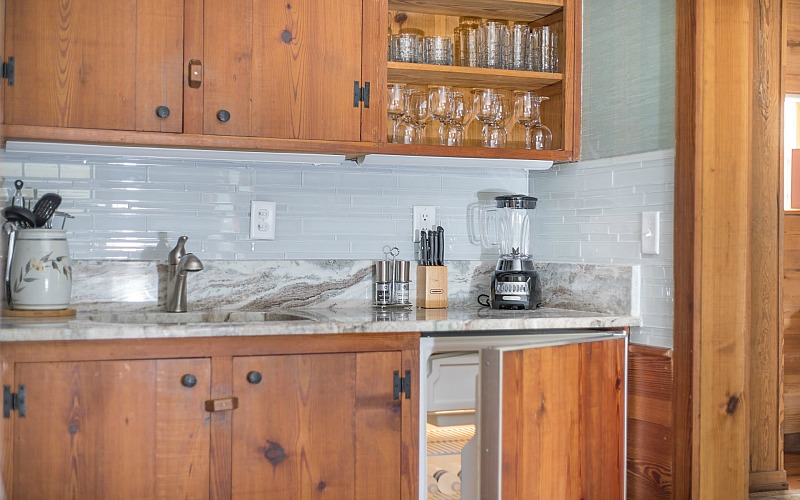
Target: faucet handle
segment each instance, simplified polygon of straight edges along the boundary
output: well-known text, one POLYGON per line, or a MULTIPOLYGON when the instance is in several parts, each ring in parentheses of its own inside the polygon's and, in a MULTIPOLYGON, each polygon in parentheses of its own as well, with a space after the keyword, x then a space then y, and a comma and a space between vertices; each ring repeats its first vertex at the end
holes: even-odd
POLYGON ((182 257, 186 255, 185 244, 188 239, 188 237, 184 235, 179 237, 176 246, 169 252, 167 260, 169 265, 178 265, 182 257))

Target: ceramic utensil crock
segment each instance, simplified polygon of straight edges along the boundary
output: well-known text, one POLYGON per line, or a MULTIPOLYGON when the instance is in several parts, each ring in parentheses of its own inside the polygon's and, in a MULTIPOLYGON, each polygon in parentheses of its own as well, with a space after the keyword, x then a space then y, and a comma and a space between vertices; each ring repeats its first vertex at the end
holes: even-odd
POLYGON ((69 307, 72 284, 72 268, 65 231, 49 229, 21 229, 17 233, 11 266, 11 303, 13 309, 26 310, 56 310, 69 307))

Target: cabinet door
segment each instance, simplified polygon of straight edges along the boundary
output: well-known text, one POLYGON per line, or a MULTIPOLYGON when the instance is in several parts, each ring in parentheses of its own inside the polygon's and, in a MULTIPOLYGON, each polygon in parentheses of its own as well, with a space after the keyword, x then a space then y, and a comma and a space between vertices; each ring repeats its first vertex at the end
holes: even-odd
POLYGON ((485 499, 622 499, 624 488, 625 338, 530 349, 485 349, 481 351, 481 388, 479 438, 481 445, 480 498, 485 499))
POLYGON ((361 81, 362 0, 319 1, 315 0, 206 0, 204 4, 204 133, 209 134, 282 138, 360 141, 360 108, 353 105, 354 81, 361 81))
POLYGON ((232 482, 233 498, 266 498, 297 499, 324 498, 348 500, 400 499, 401 443, 401 401, 393 398, 393 370, 401 366, 400 352, 360 353, 287 355, 235 358, 233 365, 233 389, 239 400, 239 408, 232 413, 232 482), (248 382, 250 372, 258 372, 263 378, 257 383, 248 382))
POLYGON ((178 360, 95 361, 79 362, 21 363, 15 366, 15 386, 24 385, 26 389, 26 416, 13 415, 13 498, 45 499, 50 498, 207 498, 209 485, 209 430, 204 404, 210 393, 210 362, 206 359, 178 360), (186 374, 195 375, 196 385, 187 388, 181 381, 186 374))
POLYGON ((178 0, 24 0, 7 2, 5 57, 15 59, 15 85, 5 87, 5 123, 12 124, 102 129, 181 132, 182 125, 183 2, 178 0), (161 118, 156 113, 159 106, 169 107, 169 117, 161 118))

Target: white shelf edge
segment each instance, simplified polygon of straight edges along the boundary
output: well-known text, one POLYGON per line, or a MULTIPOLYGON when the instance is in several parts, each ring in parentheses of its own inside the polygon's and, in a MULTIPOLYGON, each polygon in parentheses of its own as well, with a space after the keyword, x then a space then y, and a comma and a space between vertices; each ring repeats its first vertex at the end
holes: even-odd
POLYGON ((393 166, 402 165, 432 167, 460 167, 483 168, 500 168, 521 169, 529 171, 534 170, 546 170, 552 167, 554 161, 546 160, 537 160, 490 158, 456 157, 422 156, 390 155, 384 154, 368 154, 358 159, 358 163, 363 166, 393 166))

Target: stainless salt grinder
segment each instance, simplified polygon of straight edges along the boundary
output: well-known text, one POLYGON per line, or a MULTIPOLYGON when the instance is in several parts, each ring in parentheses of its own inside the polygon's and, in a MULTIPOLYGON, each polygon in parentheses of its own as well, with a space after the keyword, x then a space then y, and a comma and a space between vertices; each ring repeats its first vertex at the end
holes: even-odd
POLYGON ((374 286, 374 304, 378 306, 389 305, 392 303, 392 261, 386 260, 375 261, 374 286))
POLYGON ((405 260, 394 261, 394 299, 393 303, 399 305, 410 305, 410 262, 405 260))

